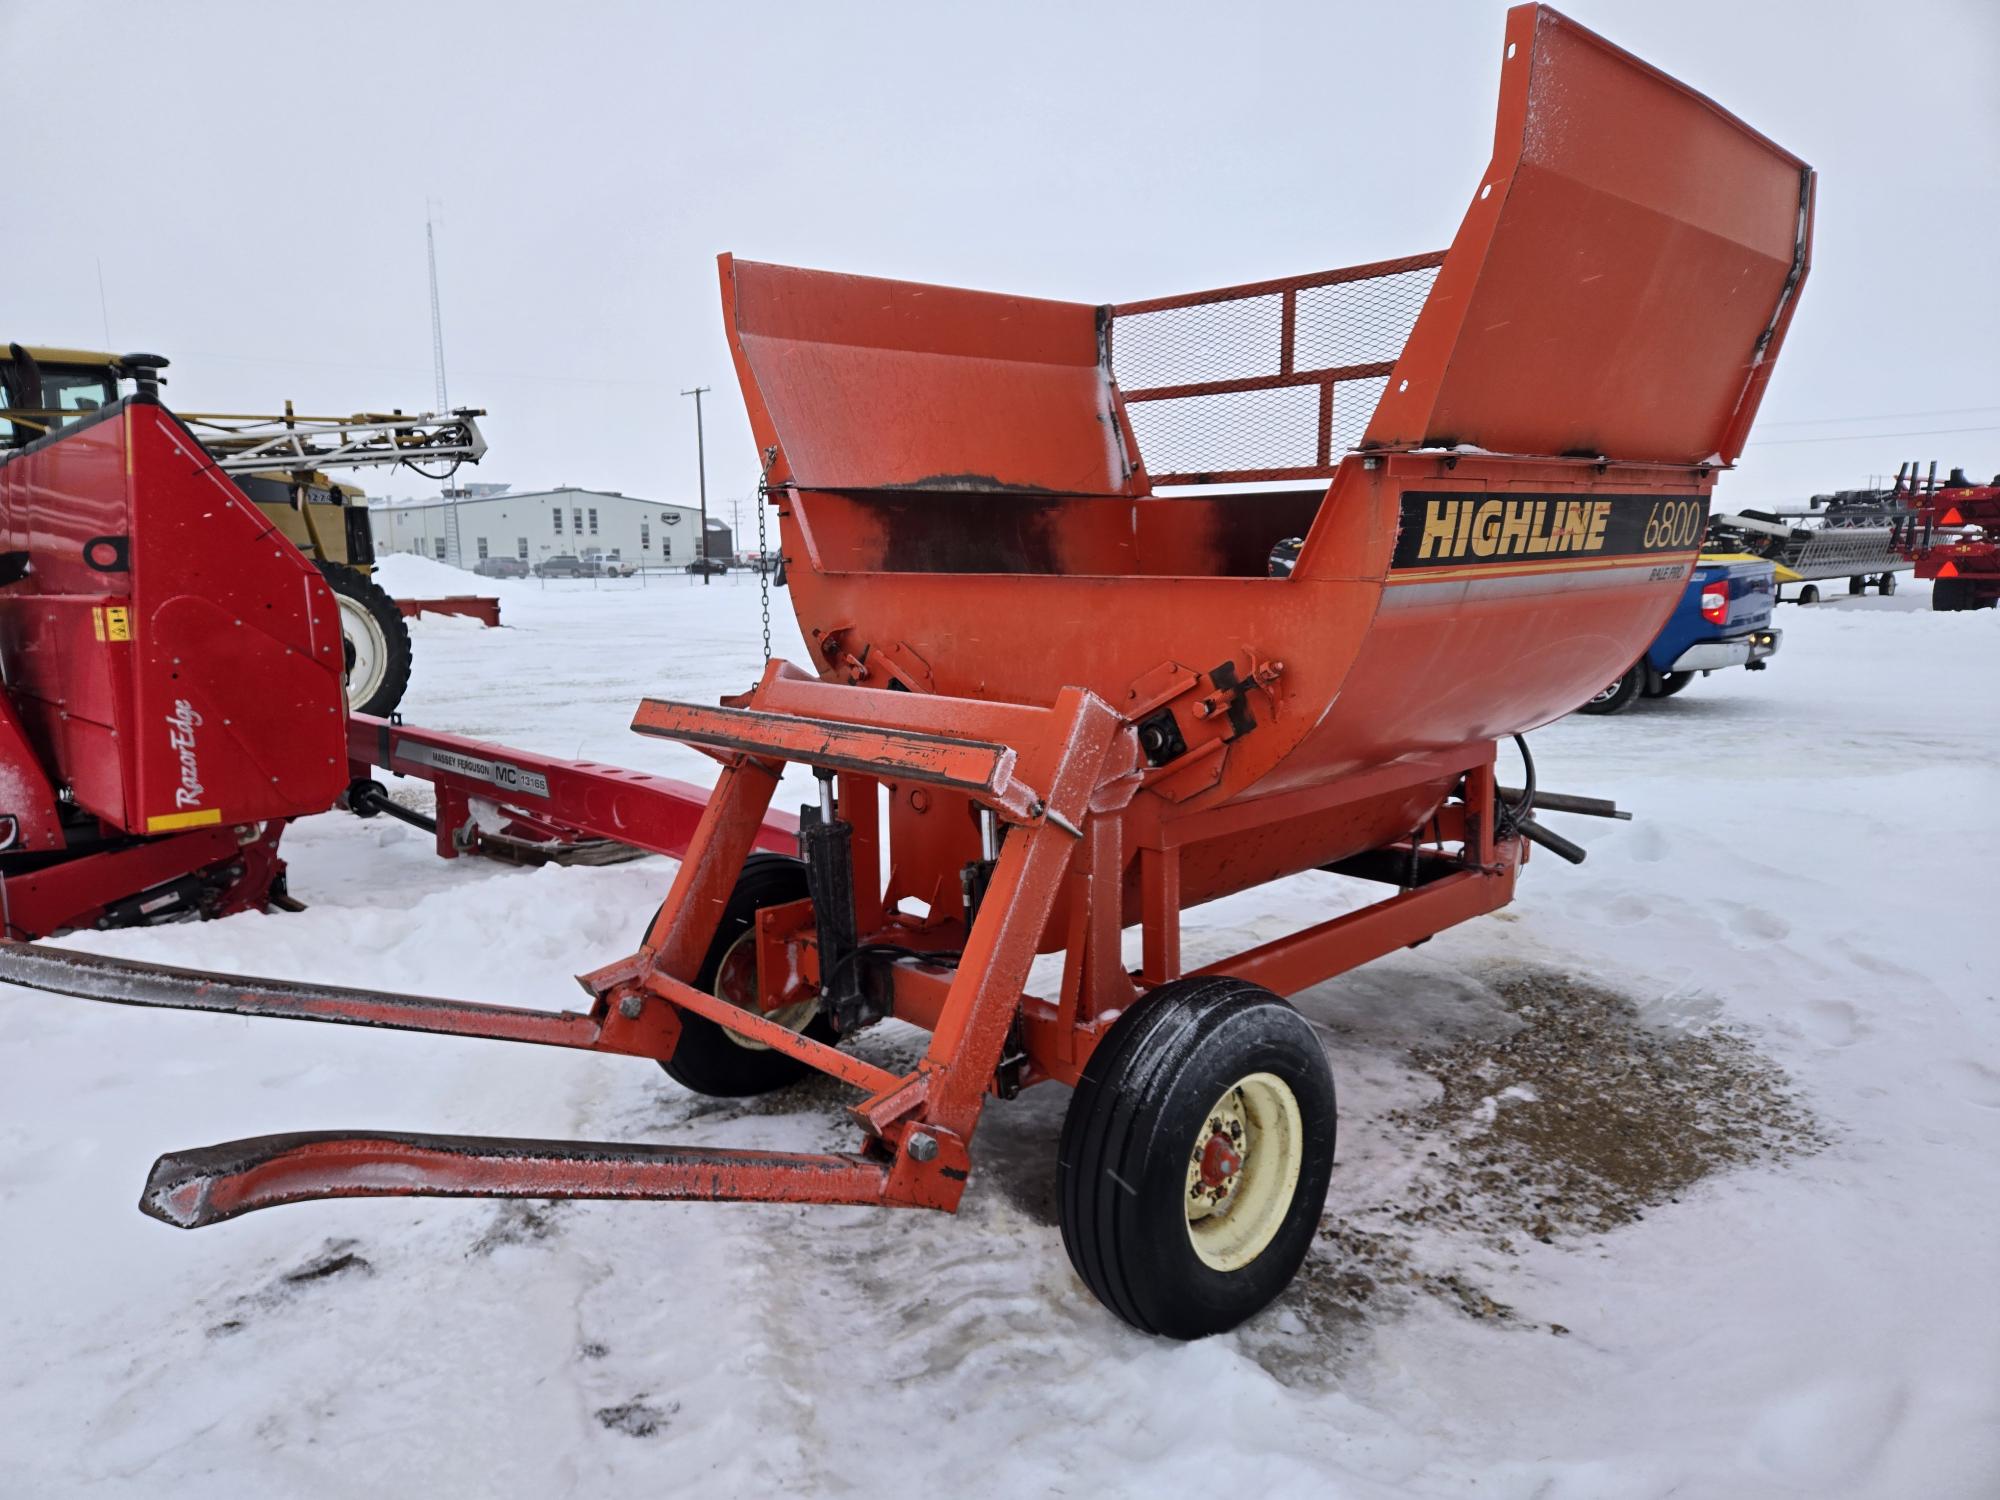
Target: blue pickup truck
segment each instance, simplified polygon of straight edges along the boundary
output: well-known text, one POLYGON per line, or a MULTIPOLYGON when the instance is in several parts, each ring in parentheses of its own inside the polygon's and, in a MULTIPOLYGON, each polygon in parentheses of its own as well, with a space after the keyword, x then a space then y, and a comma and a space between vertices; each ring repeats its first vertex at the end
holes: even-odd
POLYGON ((1733 665, 1759 671, 1779 646, 1782 632, 1770 626, 1776 591, 1775 568, 1771 562, 1742 555, 1701 557, 1683 595, 1663 629, 1639 660, 1622 676, 1580 707, 1581 713, 1606 714, 1622 712, 1640 697, 1667 697, 1680 691, 1697 675, 1733 665))

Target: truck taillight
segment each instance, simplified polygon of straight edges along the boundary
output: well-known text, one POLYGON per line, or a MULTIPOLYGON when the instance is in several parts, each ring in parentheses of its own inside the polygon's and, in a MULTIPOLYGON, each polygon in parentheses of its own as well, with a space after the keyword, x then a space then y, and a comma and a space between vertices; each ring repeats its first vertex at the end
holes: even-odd
POLYGON ((1700 608, 1703 619, 1718 626, 1727 623, 1730 593, 1728 579, 1719 579, 1704 585, 1700 598, 1700 608))

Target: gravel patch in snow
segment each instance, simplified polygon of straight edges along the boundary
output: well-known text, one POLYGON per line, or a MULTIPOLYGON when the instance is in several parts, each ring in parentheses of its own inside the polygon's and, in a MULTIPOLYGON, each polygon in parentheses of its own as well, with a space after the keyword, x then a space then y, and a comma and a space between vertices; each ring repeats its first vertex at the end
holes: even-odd
POLYGON ((1498 1022, 1442 1045, 1410 1048, 1403 1064, 1435 1086, 1436 1097, 1384 1117, 1415 1166, 1385 1199, 1356 1205, 1335 1191, 1314 1252, 1281 1304, 1293 1317, 1281 1317, 1272 1333, 1315 1332, 1307 1344, 1250 1330, 1243 1335, 1264 1368, 1288 1384, 1336 1384, 1347 1359, 1383 1319, 1407 1314, 1425 1300, 1496 1326, 1566 1335, 1566 1325, 1527 1318, 1492 1293, 1480 1263, 1520 1253, 1526 1240, 1581 1249, 1585 1239, 1633 1224, 1719 1172, 1758 1165, 1776 1165, 1823 1148, 1827 1137, 1784 1070, 1760 1052, 1750 1034, 1714 1022, 1657 1026, 1626 995, 1552 971, 1522 966, 1489 976, 1498 1022))
POLYGON ((1553 972, 1521 969, 1493 983, 1499 1002, 1518 1025, 1504 1034, 1414 1050, 1410 1060, 1442 1089, 1434 1103, 1390 1115, 1391 1124, 1409 1129, 1437 1165, 1436 1182, 1417 1181, 1417 1200, 1394 1208, 1393 1218, 1410 1226, 1437 1223, 1485 1235, 1504 1251, 1523 1233, 1546 1243, 1557 1234, 1598 1232, 1629 1224, 1718 1171, 1760 1162, 1777 1162, 1824 1145, 1824 1136, 1782 1069, 1759 1053, 1746 1033, 1715 1024, 1673 1029, 1648 1025, 1630 998, 1553 972))

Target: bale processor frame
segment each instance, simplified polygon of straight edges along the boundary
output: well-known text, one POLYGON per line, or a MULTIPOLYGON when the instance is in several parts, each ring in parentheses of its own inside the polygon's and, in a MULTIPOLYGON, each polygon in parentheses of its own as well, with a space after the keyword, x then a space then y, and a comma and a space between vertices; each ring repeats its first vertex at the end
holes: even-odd
MULTIPOLYGON (((180 1228, 213 1224, 255 1209, 308 1199, 402 1195, 733 1199, 954 1209, 970 1172, 969 1144, 987 1098, 1052 1080, 1073 1085, 1111 1024, 1143 991, 1186 975, 1227 974, 1288 995, 1508 902, 1525 849, 1496 795, 1491 742, 1174 823, 1132 803, 1144 779, 1132 726, 1095 695, 1072 690, 1046 709, 825 684, 774 662, 756 689, 733 709, 648 699, 633 728, 709 750, 723 767, 667 898, 637 953, 580 978, 594 1001, 588 1013, 548 1012, 243 977, 221 978, 48 950, 10 954, 9 979, 26 986, 91 984, 131 1003, 524 1042, 664 1060, 673 1057, 683 1013, 701 1017, 857 1089, 858 1152, 800 1154, 380 1133, 278 1135, 167 1155, 155 1166, 140 1206, 180 1228), (879 893, 884 870, 874 811, 884 785, 965 795, 1003 832, 970 927, 912 917, 865 896, 857 900, 860 943, 936 949, 945 962, 908 958, 884 969, 886 1013, 932 1033, 922 1060, 898 1075, 690 985, 739 869, 767 836, 769 804, 783 763, 806 764, 831 782, 827 808, 854 829, 854 891, 879 893), (1460 778, 1461 792, 1415 837, 1338 870, 1392 886, 1384 899, 1189 971, 1180 963, 1180 852, 1191 839, 1241 834, 1324 814, 1441 776, 1460 778), (1126 852, 1135 850, 1142 874, 1144 961, 1135 974, 1121 960, 1126 852), (1030 969, 1052 920, 1063 935, 1060 985, 1052 996, 1027 994, 1030 969)), ((760 960, 772 965, 806 959, 800 983, 822 984, 810 912, 773 908, 759 924, 760 960)))

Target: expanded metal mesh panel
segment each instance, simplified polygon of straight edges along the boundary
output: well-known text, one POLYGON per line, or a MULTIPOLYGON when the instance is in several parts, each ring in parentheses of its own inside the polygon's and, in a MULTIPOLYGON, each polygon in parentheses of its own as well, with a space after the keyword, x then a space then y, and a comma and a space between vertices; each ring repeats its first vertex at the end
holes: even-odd
POLYGON ((1425 267, 1404 272, 1323 286, 1302 288, 1297 295, 1296 364, 1306 370, 1373 362, 1393 362, 1399 357, 1437 274, 1437 267, 1425 267))
POLYGON ((1156 388, 1278 374, 1284 297, 1273 294, 1114 317, 1112 344, 1116 378, 1126 392, 1156 388))
MULTIPOLYGON (((1307 477, 1331 471, 1321 447, 1321 386, 1302 385, 1142 401, 1128 404, 1127 413, 1137 444, 1156 483, 1187 483, 1231 477, 1307 477)), ((1360 442, 1386 382, 1386 376, 1333 383, 1327 450, 1334 459, 1360 442)))
POLYGON ((1385 382, 1420 312, 1443 258, 1441 254, 1113 307, 1112 361, 1138 447, 1156 484, 1322 476, 1363 436, 1385 382))

